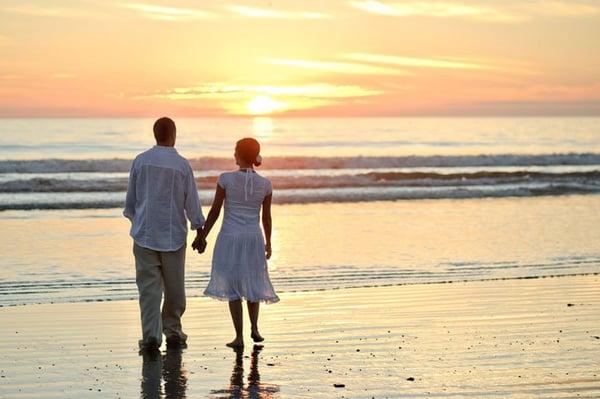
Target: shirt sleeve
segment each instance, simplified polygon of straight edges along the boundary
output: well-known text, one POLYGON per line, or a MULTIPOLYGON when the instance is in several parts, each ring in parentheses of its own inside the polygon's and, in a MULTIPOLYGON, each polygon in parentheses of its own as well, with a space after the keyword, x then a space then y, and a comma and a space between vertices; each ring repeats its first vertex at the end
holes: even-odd
POLYGON ((192 168, 188 164, 188 168, 185 179, 185 209, 186 215, 191 224, 191 229, 196 230, 200 228, 204 225, 205 221, 202 211, 196 183, 192 168))
POLYGON ((272 184, 270 180, 266 180, 265 196, 271 195, 273 192, 272 188, 272 184))
POLYGON ((225 173, 222 173, 219 177, 217 183, 221 188, 226 189, 226 177, 225 173))
POLYGON ((124 210, 123 215, 130 220, 133 221, 135 215, 136 195, 136 188, 137 172, 135 166, 135 160, 131 166, 126 197, 124 210))

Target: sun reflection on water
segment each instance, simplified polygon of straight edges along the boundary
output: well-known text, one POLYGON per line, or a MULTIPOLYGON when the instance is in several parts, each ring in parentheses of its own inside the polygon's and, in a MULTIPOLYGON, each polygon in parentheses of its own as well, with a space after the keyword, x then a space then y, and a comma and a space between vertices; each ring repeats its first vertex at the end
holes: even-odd
POLYGON ((269 139, 273 136, 274 126, 274 122, 272 118, 266 117, 254 117, 252 124, 252 131, 254 136, 260 139, 269 139))

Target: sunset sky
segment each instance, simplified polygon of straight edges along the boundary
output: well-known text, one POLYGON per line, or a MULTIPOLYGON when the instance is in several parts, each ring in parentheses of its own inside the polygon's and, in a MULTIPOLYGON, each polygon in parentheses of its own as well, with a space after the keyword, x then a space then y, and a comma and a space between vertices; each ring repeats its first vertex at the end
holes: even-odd
POLYGON ((158 113, 179 116, 270 115, 301 116, 489 115, 600 115, 600 0, 508 0, 404 1, 350 0, 204 1, 0 0, 0 116, 75 116, 150 116, 158 113))

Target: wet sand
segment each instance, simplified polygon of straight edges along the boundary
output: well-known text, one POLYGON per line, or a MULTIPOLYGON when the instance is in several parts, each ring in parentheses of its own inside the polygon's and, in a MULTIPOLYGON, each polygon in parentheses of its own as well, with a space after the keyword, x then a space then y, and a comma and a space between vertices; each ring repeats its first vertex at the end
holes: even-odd
POLYGON ((600 398, 600 276, 586 276, 342 289, 282 294, 282 303, 261 308, 262 333, 267 338, 263 348, 253 348, 248 339, 245 351, 237 354, 222 344, 233 337, 226 304, 203 298, 190 298, 184 321, 190 346, 183 351, 163 350, 160 355, 140 357, 136 347, 139 332, 137 303, 133 301, 32 305, 0 308, 0 398, 133 398, 137 397, 286 398, 417 398, 421 397, 458 398, 600 398))

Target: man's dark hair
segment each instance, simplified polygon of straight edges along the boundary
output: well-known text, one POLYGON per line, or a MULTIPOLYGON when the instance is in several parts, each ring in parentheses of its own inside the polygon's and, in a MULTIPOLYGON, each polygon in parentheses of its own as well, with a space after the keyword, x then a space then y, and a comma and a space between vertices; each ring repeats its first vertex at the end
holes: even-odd
POLYGON ((164 143, 168 141, 175 136, 176 132, 176 128, 175 124, 173 120, 167 117, 163 117, 156 120, 154 124, 153 129, 154 135, 157 143, 164 143))

